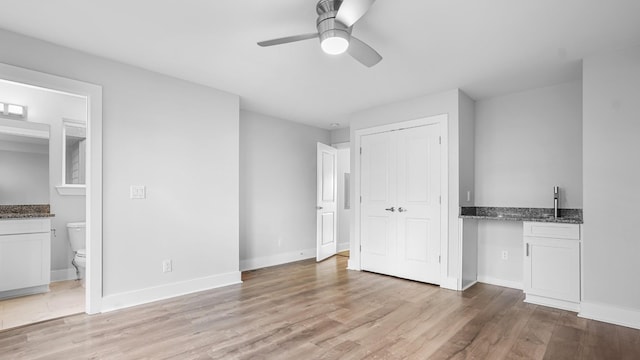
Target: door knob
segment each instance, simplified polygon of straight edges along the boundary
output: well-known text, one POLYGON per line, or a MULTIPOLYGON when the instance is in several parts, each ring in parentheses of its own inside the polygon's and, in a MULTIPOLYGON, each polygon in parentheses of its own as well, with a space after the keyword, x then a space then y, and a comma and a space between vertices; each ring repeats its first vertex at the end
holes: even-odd
POLYGON ((400 212, 407 212, 408 210, 401 207, 399 207, 398 210, 400 212))
POLYGON ((392 208, 387 208, 385 209, 386 211, 395 212, 395 207, 390 207, 392 208))
POLYGON ((316 206, 317 211, 318 210, 322 210, 324 208, 321 206, 316 206))

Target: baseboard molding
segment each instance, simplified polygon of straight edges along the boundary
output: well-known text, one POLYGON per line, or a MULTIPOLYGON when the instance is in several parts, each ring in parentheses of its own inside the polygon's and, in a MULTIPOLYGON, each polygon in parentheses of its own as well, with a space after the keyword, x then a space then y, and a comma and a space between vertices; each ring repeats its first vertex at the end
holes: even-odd
POLYGON ((255 258, 250 259, 240 260, 240 270, 243 271, 251 270, 273 266, 284 264, 316 257, 316 248, 307 249, 284 253, 274 255, 255 258))
POLYGON ((106 296, 102 298, 101 312, 106 312, 148 303, 193 293, 235 284, 241 283, 241 273, 237 271, 226 273, 174 283, 153 287, 117 294, 106 296))
POLYGON ((565 310, 575 312, 579 312, 582 304, 573 302, 545 297, 536 295, 526 294, 524 302, 539 305, 551 307, 565 310))
POLYGON ((479 282, 487 284, 505 287, 521 290, 523 289, 523 283, 521 282, 514 281, 495 278, 486 276, 482 276, 478 275, 477 280, 479 282))
POLYGON ((441 282, 440 287, 443 288, 451 290, 459 291, 460 290, 458 286, 458 278, 446 277, 441 280, 441 282))
POLYGON ((348 270, 361 271, 360 267, 356 265, 352 258, 349 258, 347 264, 347 268, 348 270))
POLYGON ((578 316, 584 318, 610 323, 631 328, 640 329, 640 310, 636 309, 623 308, 614 306, 583 301, 581 304, 581 308, 578 316))
POLYGON ((51 276, 50 280, 51 282, 55 282, 71 280, 76 280, 77 278, 76 272, 75 268, 66 268, 68 269, 52 270, 51 272, 51 276))
POLYGON ((348 243, 338 243, 337 246, 337 252, 341 252, 343 251, 350 250, 350 243, 346 242, 348 243))

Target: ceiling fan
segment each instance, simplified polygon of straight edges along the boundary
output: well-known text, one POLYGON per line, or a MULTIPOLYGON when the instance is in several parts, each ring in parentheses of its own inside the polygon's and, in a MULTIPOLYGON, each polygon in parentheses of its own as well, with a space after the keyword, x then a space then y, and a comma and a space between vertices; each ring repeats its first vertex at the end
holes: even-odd
POLYGON ((375 0, 319 0, 316 6, 318 17, 316 22, 317 32, 280 38, 259 42, 258 45, 264 47, 311 39, 315 38, 319 38, 322 50, 326 53, 335 55, 343 53, 346 51, 355 59, 367 67, 372 67, 382 60, 382 57, 371 47, 355 37, 351 35, 353 25, 369 10, 375 0))

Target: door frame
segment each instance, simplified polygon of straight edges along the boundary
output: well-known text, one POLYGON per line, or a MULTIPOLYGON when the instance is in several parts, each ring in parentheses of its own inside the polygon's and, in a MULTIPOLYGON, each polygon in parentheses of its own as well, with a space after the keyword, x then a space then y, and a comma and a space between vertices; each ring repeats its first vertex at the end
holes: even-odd
POLYGON ((448 271, 448 259, 449 231, 448 227, 449 193, 449 168, 448 161, 449 157, 448 138, 448 114, 440 114, 423 118, 367 128, 363 129, 355 130, 355 146, 351 149, 354 153, 355 162, 351 165, 353 177, 353 192, 354 196, 352 202, 354 213, 352 218, 354 227, 354 236, 351 240, 350 257, 348 264, 348 269, 361 271, 361 204, 360 200, 361 194, 361 142, 363 136, 379 133, 435 124, 439 123, 441 128, 441 205, 440 257, 440 284, 446 278, 448 271))
POLYGON ((87 142, 86 207, 87 257, 85 301, 85 312, 90 315, 101 312, 103 282, 102 219, 102 87, 97 85, 6 64, 0 62, 0 79, 57 92, 85 98, 87 105, 87 142))

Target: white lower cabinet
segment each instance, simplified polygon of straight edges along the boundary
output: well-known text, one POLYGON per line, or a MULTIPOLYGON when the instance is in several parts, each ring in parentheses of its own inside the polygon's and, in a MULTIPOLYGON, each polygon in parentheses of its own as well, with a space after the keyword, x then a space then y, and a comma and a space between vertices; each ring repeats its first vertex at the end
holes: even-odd
POLYGON ((580 260, 581 228, 579 224, 550 223, 538 222, 524 222, 524 273, 524 291, 526 295, 525 302, 554 307, 572 311, 580 311, 580 260))
POLYGON ((50 235, 51 223, 49 218, 44 219, 22 219, 0 220, 0 298, 5 298, 19 296, 48 291, 50 276, 51 239, 50 235))

